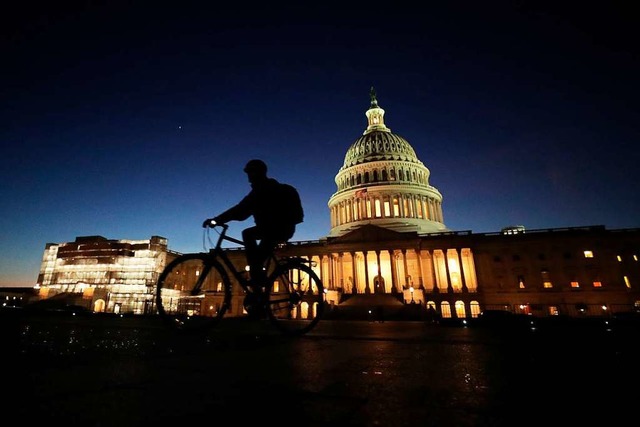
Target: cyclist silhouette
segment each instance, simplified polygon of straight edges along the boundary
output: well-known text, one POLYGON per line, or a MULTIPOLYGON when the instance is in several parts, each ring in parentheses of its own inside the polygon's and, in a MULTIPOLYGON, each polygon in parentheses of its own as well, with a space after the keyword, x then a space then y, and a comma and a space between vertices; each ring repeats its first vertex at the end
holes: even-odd
POLYGON ((279 243, 283 243, 287 241, 295 234, 296 223, 287 219, 282 210, 282 206, 278 202, 281 192, 282 184, 276 180, 267 176, 267 164, 260 159, 253 159, 248 162, 244 168, 251 186, 251 190, 239 203, 220 214, 203 222, 203 228, 212 225, 212 221, 223 224, 233 220, 242 221, 253 215, 255 226, 244 229, 242 235, 251 276, 252 283, 264 284, 266 278, 263 266, 265 261, 279 243))

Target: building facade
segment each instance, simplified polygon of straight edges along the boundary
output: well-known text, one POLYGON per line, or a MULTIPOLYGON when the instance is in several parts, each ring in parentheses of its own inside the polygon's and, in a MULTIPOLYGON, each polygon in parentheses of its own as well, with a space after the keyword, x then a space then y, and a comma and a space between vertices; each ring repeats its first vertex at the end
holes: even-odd
MULTIPOLYGON (((476 234, 469 231, 452 231, 445 227, 441 193, 429 183, 430 171, 419 159, 407 140, 391 131, 384 123, 384 113, 372 88, 365 132, 348 148, 344 161, 335 178, 337 189, 328 202, 332 228, 326 236, 315 241, 293 242, 278 249, 281 256, 294 255, 309 259, 328 290, 329 313, 342 312, 361 317, 374 307, 391 310, 406 306, 434 312, 443 318, 475 318, 484 310, 501 310, 540 316, 601 316, 640 310, 640 229, 608 230, 603 226, 580 227, 542 230, 527 230, 521 226, 509 227, 497 232, 476 234)), ((101 236, 79 237, 74 242, 46 245, 38 281, 39 297, 46 298, 65 293, 96 312, 154 314, 153 297, 158 276, 166 264, 178 254, 168 250, 166 239, 156 236, 144 241, 108 240, 101 236)), ((241 288, 235 283, 235 293, 229 315, 243 315, 241 288)), ((230 257, 238 269, 245 265, 244 251, 230 248, 230 257)))
POLYGON ((147 240, 110 240, 100 236, 76 237, 73 242, 46 245, 36 286, 40 299, 57 298, 65 297, 72 305, 85 306, 95 312, 146 314, 152 311, 154 285, 168 260, 177 255, 167 249, 167 239, 159 236, 153 236, 147 240))

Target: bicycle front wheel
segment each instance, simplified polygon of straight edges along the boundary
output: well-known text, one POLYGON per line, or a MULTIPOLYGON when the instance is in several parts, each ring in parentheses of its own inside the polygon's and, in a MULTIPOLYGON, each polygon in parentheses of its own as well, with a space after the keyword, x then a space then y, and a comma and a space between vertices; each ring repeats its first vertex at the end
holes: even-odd
POLYGON ((229 306, 231 295, 228 278, 225 272, 219 264, 211 255, 204 253, 194 253, 180 256, 168 264, 159 277, 156 290, 156 303, 158 312, 162 319, 171 327, 179 330, 190 331, 205 331, 216 325, 223 316, 229 306))
POLYGON ((277 266, 269 281, 270 285, 268 292, 267 310, 271 323, 282 332, 289 335, 302 335, 314 328, 323 315, 325 306, 325 298, 323 284, 315 272, 305 263, 295 260, 291 260, 277 266))

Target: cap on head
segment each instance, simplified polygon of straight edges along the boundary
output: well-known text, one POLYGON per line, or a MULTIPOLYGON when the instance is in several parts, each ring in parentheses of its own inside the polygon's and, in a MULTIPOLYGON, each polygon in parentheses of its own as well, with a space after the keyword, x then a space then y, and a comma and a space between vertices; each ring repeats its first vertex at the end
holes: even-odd
POLYGON ((262 175, 266 175, 267 171, 267 166, 262 160, 256 159, 252 159, 254 160, 251 160, 246 164, 244 168, 244 172, 249 173, 262 175))

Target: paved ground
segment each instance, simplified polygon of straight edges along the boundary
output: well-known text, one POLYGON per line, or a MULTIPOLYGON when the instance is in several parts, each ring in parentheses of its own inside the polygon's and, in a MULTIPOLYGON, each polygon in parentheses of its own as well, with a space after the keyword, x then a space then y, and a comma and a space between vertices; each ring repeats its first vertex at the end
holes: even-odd
POLYGON ((156 319, 44 317, 0 316, 6 366, 3 380, 2 416, 21 423, 95 426, 194 425, 355 426, 481 426, 574 425, 589 423, 625 424, 635 416, 639 353, 634 345, 638 330, 603 324, 530 329, 521 325, 512 328, 430 324, 422 322, 323 321, 310 335, 297 339, 285 339, 266 324, 230 320, 206 337, 181 337, 167 332, 156 319))

